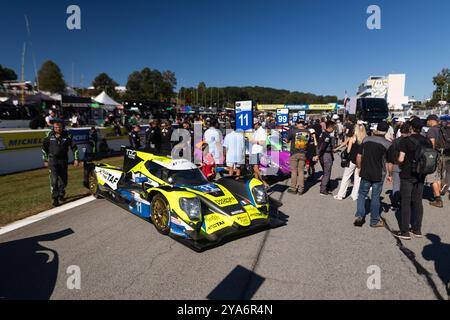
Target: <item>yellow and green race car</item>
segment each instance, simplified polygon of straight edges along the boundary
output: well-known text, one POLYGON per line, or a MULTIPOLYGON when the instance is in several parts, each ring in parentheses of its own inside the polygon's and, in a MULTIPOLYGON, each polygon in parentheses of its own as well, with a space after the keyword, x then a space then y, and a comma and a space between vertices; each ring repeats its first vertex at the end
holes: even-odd
POLYGON ((241 181, 231 178, 223 178, 213 183, 208 181, 200 170, 192 162, 182 159, 175 160, 170 158, 130 149, 125 149, 123 169, 101 163, 91 166, 88 175, 88 184, 91 194, 98 198, 105 198, 120 206, 143 219, 150 220, 161 234, 171 236, 181 241, 197 251, 201 251, 220 242, 228 236, 246 233, 252 230, 269 226, 269 199, 263 184, 260 180, 252 179, 241 181))

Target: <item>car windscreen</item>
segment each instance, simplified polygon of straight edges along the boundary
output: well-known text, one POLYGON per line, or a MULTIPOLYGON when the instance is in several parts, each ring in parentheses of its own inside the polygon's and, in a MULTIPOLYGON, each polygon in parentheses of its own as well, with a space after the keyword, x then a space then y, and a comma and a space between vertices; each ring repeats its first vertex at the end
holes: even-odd
POLYGON ((199 169, 191 169, 189 170, 169 170, 168 182, 174 185, 195 186, 205 185, 209 183, 203 174, 199 169))

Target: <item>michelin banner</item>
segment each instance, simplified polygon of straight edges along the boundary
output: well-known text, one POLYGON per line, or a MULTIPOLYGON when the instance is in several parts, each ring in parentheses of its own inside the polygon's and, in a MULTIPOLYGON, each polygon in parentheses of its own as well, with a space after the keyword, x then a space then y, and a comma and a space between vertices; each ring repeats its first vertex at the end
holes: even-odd
MULTIPOLYGON (((6 174, 41 168, 43 166, 41 149, 43 140, 47 135, 49 130, 23 130, 19 131, 0 131, 0 174, 6 174)), ((128 137, 125 129, 122 127, 122 134, 118 136, 113 128, 97 128, 98 132, 98 144, 102 139, 106 139, 109 148, 119 152, 122 145, 128 145, 128 137)), ((87 145, 89 141, 89 128, 69 129, 74 141, 78 145, 80 160, 83 160, 87 145)), ((145 132, 145 126, 143 126, 142 131, 145 132)))

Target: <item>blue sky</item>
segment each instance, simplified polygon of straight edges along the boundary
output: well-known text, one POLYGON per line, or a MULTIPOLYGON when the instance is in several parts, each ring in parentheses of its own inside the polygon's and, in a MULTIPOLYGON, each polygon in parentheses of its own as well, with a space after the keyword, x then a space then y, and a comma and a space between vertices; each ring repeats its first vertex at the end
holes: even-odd
MULTIPOLYGON (((33 49, 38 67, 46 60, 51 59, 61 67, 67 83, 71 84, 72 62, 75 67, 75 85, 80 85, 82 75, 86 87, 99 72, 106 72, 120 84, 125 85, 129 73, 147 67, 175 71, 180 86, 193 86, 204 80, 208 86, 247 85, 267 86, 343 97, 346 89, 353 95, 360 83, 370 75, 384 75, 390 73, 407 73, 406 94, 421 99, 429 96, 433 90, 432 77, 444 67, 450 67, 450 42, 448 38, 450 0, 421 1, 415 0, 347 0, 343 1, 303 0, 238 0, 90 1, 50 1, 0 1, 1 17, 0 64, 13 68, 19 75, 23 42, 27 40, 24 14, 28 15, 31 25, 33 49), (81 7, 82 30, 72 32, 66 28, 66 7, 74 3, 81 7), (366 8, 374 3, 381 7, 382 30, 368 30, 366 8)), ((26 61, 26 78, 33 79, 34 72, 30 49, 26 61)))

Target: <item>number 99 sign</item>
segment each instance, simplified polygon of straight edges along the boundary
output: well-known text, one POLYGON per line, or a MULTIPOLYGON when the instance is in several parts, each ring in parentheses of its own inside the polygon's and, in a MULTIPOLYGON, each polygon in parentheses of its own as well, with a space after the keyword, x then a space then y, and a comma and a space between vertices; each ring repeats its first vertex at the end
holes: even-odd
POLYGON ((242 101, 240 102, 236 102, 235 106, 236 120, 236 130, 240 130, 247 131, 252 129, 253 127, 253 114, 252 101, 242 101))
POLYGON ((289 110, 287 109, 278 109, 277 112, 276 121, 278 126, 283 126, 288 125, 289 121, 289 110))

